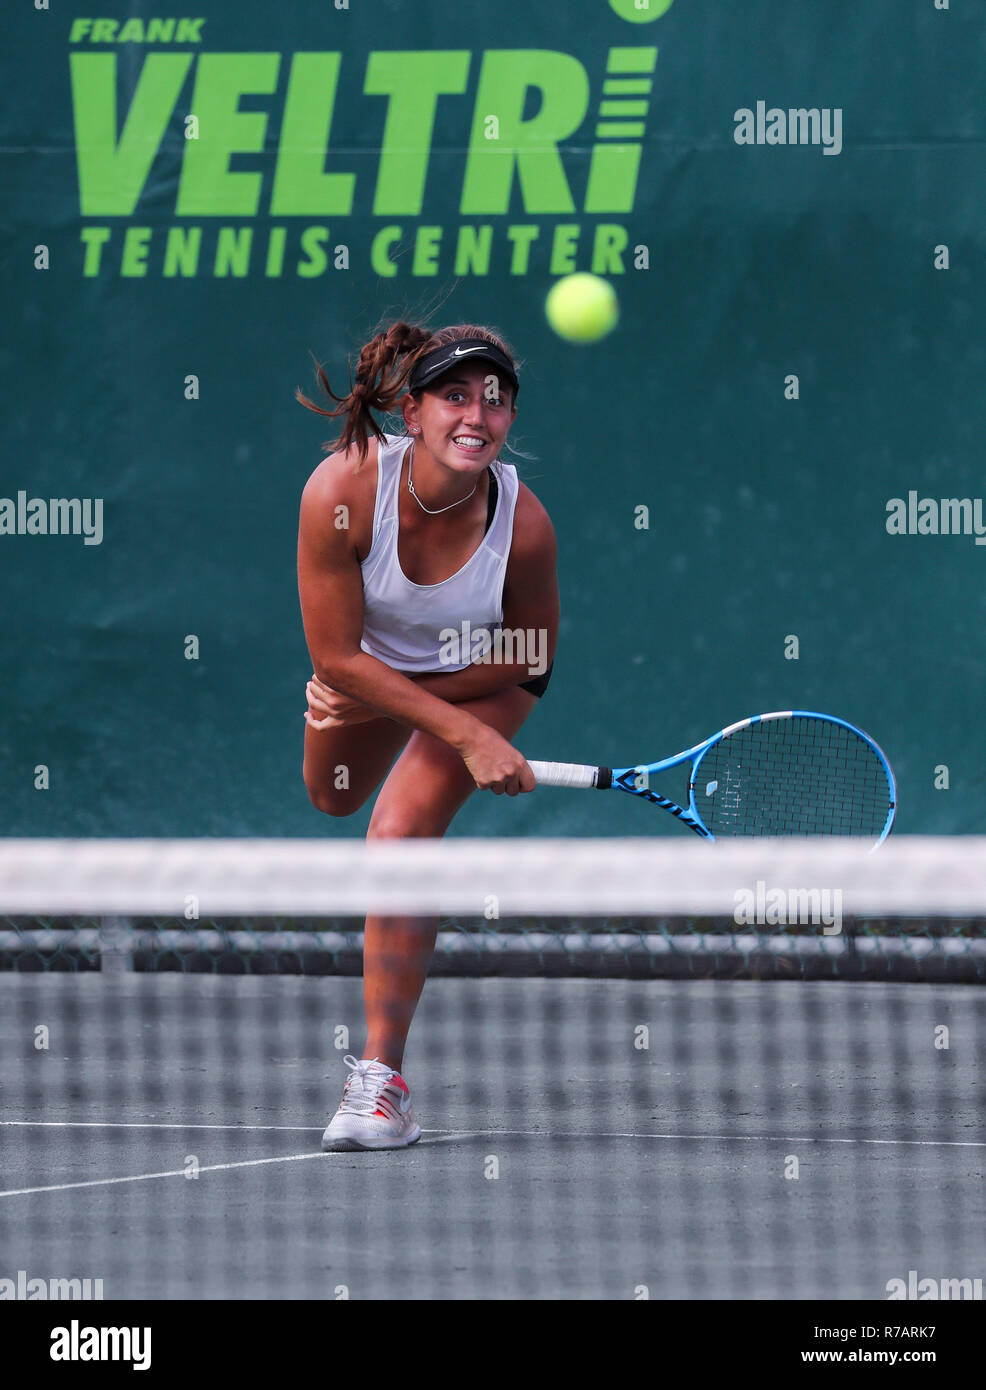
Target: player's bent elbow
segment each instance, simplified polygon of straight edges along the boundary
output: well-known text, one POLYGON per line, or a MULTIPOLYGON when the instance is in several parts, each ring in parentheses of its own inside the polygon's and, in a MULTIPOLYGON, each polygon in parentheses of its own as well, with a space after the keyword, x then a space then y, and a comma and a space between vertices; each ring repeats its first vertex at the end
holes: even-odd
POLYGON ((314 668, 313 673, 318 681, 327 687, 334 690, 344 690, 348 683, 348 676, 350 664, 353 658, 362 654, 358 650, 348 656, 341 657, 335 654, 328 656, 315 656, 313 664, 314 668))

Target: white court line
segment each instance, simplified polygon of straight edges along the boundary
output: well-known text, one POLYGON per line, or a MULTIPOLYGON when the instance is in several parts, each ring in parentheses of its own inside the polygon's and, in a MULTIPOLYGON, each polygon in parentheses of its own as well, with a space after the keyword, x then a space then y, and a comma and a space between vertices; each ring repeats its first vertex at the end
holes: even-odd
MULTIPOLYGON (((0 1198, 110 1185, 172 1177, 187 1177, 187 1170, 179 1169, 138 1175, 90 1180, 20 1189, 0 1191, 0 1198)), ((299 1161, 306 1159, 330 1157, 318 1151, 286 1156, 198 1167, 199 1173, 299 1161)))
MULTIPOLYGON (((457 1139, 476 1137, 491 1139, 499 1137, 570 1138, 589 1140, 605 1138, 617 1138, 690 1141, 701 1140, 800 1143, 824 1143, 860 1145, 967 1147, 986 1147, 986 1141, 961 1141, 829 1138, 809 1136, 651 1134, 626 1132, 512 1131, 501 1130, 451 1131, 422 1131, 422 1133, 443 1136, 430 1142, 453 1142, 457 1139)), ((107 1178, 0 1191, 0 1198, 88 1188, 173 1177, 188 1177, 186 1168, 122 1177, 107 1178)), ((197 1173, 224 1171, 333 1156, 320 1152, 311 1151, 302 1154, 201 1166, 197 1173)), ((2 1122, 27 1125, 33 1122, 2 1122)), ((48 1126, 59 1122, 36 1122, 48 1126)))
MULTIPOLYGON (((422 1133, 450 1138, 493 1137, 568 1138, 586 1140, 617 1138, 674 1141, 693 1141, 710 1140, 718 1142, 741 1141, 858 1145, 946 1147, 986 1147, 986 1141, 951 1141, 935 1139, 924 1140, 891 1138, 850 1138, 827 1136, 804 1136, 757 1134, 709 1134, 545 1130, 527 1131, 484 1129, 469 1131, 455 1131, 422 1129, 422 1133)), ((140 1129, 209 1130, 243 1132, 321 1132, 324 1126, 282 1126, 249 1124, 233 1125, 151 1122, 94 1122, 1 1120, 0 1127, 24 1127, 75 1128, 79 1127, 140 1129)), ((226 1166, 251 1166, 245 1163, 238 1165, 215 1165, 220 1168, 226 1166)), ((271 1162, 279 1160, 266 1159, 253 1162, 271 1162)))
POLYGON ((183 1123, 167 1122, 103 1122, 43 1121, 1 1120, 0 1127, 48 1127, 59 1128, 64 1127, 157 1129, 239 1131, 248 1130, 290 1132, 321 1132, 325 1126, 297 1126, 183 1123))
POLYGON ((533 1131, 491 1130, 463 1131, 423 1130, 421 1134, 444 1134, 455 1138, 478 1137, 504 1137, 571 1138, 589 1140, 615 1138, 684 1141, 712 1140, 717 1142, 746 1141, 793 1143, 860 1145, 954 1147, 975 1147, 986 1148, 986 1141, 962 1141, 865 1138, 847 1138, 820 1136, 799 1136, 744 1134, 657 1134, 638 1132, 594 1132, 545 1130, 533 1131))
MULTIPOLYGON (((945 1138, 843 1138, 813 1134, 650 1134, 632 1130, 423 1130, 422 1135, 435 1136, 425 1143, 450 1144, 465 1138, 571 1138, 590 1141, 605 1138, 633 1138, 671 1143, 699 1143, 710 1140, 717 1143, 880 1145, 885 1148, 986 1148, 986 1140, 949 1140, 945 1138)), ((0 1125, 22 1129, 145 1129, 258 1131, 262 1133, 316 1133, 322 1126, 282 1125, 186 1125, 135 1120, 0 1120, 0 1125)), ((78 1187, 102 1187, 117 1183, 141 1183, 157 1177, 186 1177, 186 1169, 172 1169, 159 1173, 143 1173, 130 1177, 98 1177, 76 1183, 58 1183, 43 1187, 20 1187, 0 1192, 0 1197, 22 1197, 35 1193, 55 1193, 78 1187)), ((216 1173, 238 1168, 258 1168, 265 1163, 292 1163, 304 1158, 324 1158, 320 1151, 289 1155, 284 1158, 254 1158, 232 1163, 211 1163, 198 1169, 200 1173, 216 1173)))

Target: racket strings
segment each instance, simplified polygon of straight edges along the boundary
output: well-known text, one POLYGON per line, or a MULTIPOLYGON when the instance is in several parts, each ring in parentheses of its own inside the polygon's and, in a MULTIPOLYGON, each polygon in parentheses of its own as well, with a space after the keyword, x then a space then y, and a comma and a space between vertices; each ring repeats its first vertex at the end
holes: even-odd
POLYGON ((754 723, 725 737, 703 757, 695 773, 696 801, 700 814, 715 836, 802 836, 821 835, 880 836, 891 806, 891 787, 880 758, 870 745, 852 730, 826 720, 795 718, 754 723))

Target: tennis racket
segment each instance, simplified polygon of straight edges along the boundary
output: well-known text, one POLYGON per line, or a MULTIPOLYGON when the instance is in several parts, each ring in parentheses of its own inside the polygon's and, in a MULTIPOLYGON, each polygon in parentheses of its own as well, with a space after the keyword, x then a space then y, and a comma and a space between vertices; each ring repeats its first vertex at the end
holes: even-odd
POLYGON ((703 838, 834 835, 867 837, 880 844, 889 834, 896 814, 896 782, 888 760, 874 740, 846 720, 801 710, 760 714, 734 723, 692 748, 657 762, 622 769, 528 760, 538 785, 619 790, 643 799, 671 813, 703 838), (690 764, 687 803, 681 804, 651 789, 650 778, 685 763, 690 764))

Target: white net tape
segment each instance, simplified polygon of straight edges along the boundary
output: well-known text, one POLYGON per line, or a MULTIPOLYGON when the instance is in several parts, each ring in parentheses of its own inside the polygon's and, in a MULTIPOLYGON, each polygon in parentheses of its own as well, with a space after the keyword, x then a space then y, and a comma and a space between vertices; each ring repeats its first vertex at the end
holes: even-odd
POLYGON ((0 840, 0 915, 62 915, 187 916, 190 900, 199 916, 448 912, 489 917, 492 900, 497 915, 591 916, 669 914, 732 915, 740 891, 839 889, 844 913, 942 917, 986 915, 986 838, 896 837, 872 852, 855 840, 728 841, 712 844, 691 839, 466 839, 365 842, 354 840, 0 840))

